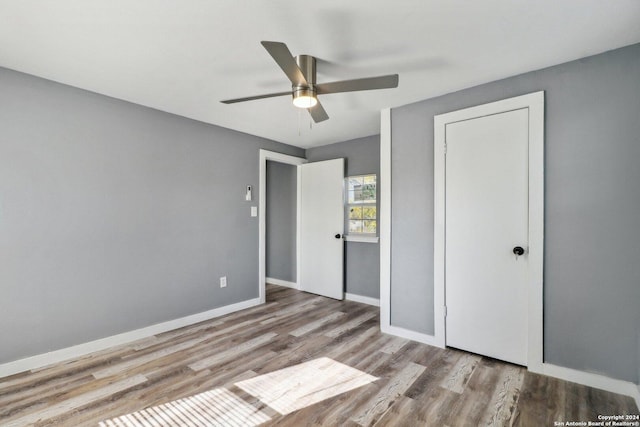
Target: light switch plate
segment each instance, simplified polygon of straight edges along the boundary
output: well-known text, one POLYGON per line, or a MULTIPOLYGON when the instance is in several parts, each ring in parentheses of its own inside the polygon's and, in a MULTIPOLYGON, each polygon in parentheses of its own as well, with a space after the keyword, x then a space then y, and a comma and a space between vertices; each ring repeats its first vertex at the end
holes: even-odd
POLYGON ((258 215, 258 208, 255 206, 251 206, 251 217, 257 217, 258 215))

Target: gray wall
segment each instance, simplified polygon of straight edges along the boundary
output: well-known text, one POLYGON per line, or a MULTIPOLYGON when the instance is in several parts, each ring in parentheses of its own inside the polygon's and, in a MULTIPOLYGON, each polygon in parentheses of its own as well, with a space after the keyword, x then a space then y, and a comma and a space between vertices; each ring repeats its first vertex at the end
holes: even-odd
POLYGON ((266 222, 266 277, 292 282, 296 282, 296 249, 297 189, 297 166, 271 161, 267 161, 266 222))
MULTIPOLYGON (((375 298, 379 298, 379 272, 380 260, 379 243, 346 242, 345 255, 345 289, 348 293, 375 298)), ((380 135, 366 137, 329 145, 307 149, 306 156, 310 162, 345 157, 347 176, 374 173, 378 175, 379 183, 380 159, 380 135)), ((349 229, 345 218, 345 230, 349 229)))
POLYGON ((7 362, 258 297, 258 218, 250 218, 250 205, 258 203, 243 200, 247 183, 258 189, 259 148, 301 156, 303 150, 161 112, 0 68, 0 315, 0 363, 7 362), (217 280, 226 274, 229 286, 221 290, 217 280))
POLYGON ((392 324, 429 334, 433 332, 433 116, 439 114, 544 89, 546 98, 545 149, 544 357, 547 363, 593 372, 638 383, 640 374, 640 166, 640 44, 476 87, 392 110, 392 303, 391 312, 392 324))

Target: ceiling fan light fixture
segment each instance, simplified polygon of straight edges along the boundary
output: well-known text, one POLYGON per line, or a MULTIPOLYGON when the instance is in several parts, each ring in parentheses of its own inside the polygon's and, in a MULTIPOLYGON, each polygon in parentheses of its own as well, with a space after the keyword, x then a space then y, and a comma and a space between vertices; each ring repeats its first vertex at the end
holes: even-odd
POLYGON ((295 107, 307 109, 314 107, 318 102, 315 89, 307 87, 299 87, 293 89, 293 103, 295 107))

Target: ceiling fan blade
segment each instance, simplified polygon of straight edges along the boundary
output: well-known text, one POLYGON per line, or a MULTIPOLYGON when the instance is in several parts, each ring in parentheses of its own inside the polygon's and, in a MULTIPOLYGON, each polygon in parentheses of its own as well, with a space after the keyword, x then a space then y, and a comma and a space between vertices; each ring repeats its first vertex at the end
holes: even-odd
POLYGON ((318 123, 326 120, 330 118, 318 100, 317 104, 313 107, 309 108, 308 110, 311 116, 315 123, 318 123))
POLYGON ((379 89, 394 88, 398 86, 399 77, 397 73, 392 75, 388 75, 375 77, 339 81, 319 84, 315 85, 317 94, 326 94, 347 92, 354 91, 374 90, 379 89))
POLYGON ((297 86, 302 85, 308 85, 307 81, 288 48, 283 42, 263 41, 261 43, 288 77, 292 84, 297 86))
POLYGON ((285 91, 287 92, 282 92, 260 95, 253 96, 247 97, 234 99, 224 100, 220 101, 221 103, 228 104, 255 100, 260 99, 275 97, 287 95, 291 95, 291 91, 285 91))

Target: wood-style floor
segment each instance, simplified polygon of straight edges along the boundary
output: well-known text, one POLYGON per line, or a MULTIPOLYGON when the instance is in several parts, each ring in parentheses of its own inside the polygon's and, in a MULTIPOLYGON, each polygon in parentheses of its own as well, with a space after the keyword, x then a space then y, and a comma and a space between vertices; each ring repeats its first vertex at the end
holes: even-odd
MULTIPOLYGON (((523 426, 553 426, 555 421, 596 421, 598 414, 637 414, 638 410, 631 398, 527 372, 524 368, 453 349, 440 349, 379 333, 378 308, 347 301, 342 302, 270 285, 267 289, 267 304, 41 369, 0 379, 0 426, 35 426, 54 425, 71 426, 98 425, 102 421, 213 390, 222 391, 263 417, 264 425, 301 426, 355 426, 359 425, 444 426, 510 425, 523 426), (250 379, 319 358, 328 358, 375 377, 375 381, 284 415, 236 385, 240 381, 250 379)), ((175 425, 207 425, 204 411, 175 425)), ((158 426, 171 424, 166 417, 125 425, 158 426)), ((229 425, 242 425, 245 421, 229 419, 229 425)), ((329 383, 322 392, 334 386, 329 383)), ((322 378, 324 384, 332 378, 322 378)))

